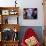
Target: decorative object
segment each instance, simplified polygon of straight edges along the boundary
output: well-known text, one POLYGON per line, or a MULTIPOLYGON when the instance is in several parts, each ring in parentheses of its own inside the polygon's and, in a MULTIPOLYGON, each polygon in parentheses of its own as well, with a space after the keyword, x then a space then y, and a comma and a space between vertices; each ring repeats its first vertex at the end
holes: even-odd
POLYGON ((35 46, 37 44, 38 40, 33 36, 25 40, 25 42, 27 45, 28 46, 35 46))
POLYGON ((2 40, 7 41, 11 40, 15 41, 18 40, 18 32, 15 32, 9 28, 5 28, 2 32, 3 33, 2 36, 2 40))
POLYGON ((17 32, 16 28, 15 27, 14 32, 17 32))
POLYGON ((3 14, 2 23, 4 24, 8 24, 8 16, 4 16, 3 14))
POLYGON ((28 28, 25 33, 23 38, 22 39, 22 43, 21 41, 22 46, 41 46, 41 45, 37 37, 37 35, 33 30, 32 28, 28 28), (25 43, 26 43, 26 44, 25 45, 25 43))
POLYGON ((17 1, 18 0, 15 0, 15 6, 16 8, 17 1))
POLYGON ((7 41, 12 40, 13 35, 12 37, 13 32, 10 28, 6 28, 1 32, 3 33, 2 36, 2 40, 7 41))
POLYGON ((2 10, 2 15, 9 15, 9 10, 2 10))
POLYGON ((2 20, 3 24, 18 24, 17 20, 18 22, 17 17, 18 16, 11 15, 13 16, 3 16, 2 20))
POLYGON ((11 15, 16 15, 18 12, 14 10, 10 10, 9 13, 11 15))
POLYGON ((8 19, 9 18, 5 19, 5 24, 8 24, 8 19))
POLYGON ((24 8, 23 11, 23 18, 26 19, 37 19, 37 8, 24 8))

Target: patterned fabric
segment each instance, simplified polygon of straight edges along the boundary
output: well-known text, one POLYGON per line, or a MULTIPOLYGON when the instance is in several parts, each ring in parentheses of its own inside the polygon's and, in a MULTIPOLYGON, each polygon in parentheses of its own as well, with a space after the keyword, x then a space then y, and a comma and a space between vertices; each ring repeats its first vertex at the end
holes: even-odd
MULTIPOLYGON (((32 36, 36 38, 34 41, 35 41, 35 45, 34 46, 41 46, 36 37, 37 36, 36 33, 31 28, 27 29, 27 31, 26 31, 21 43, 22 46, 31 46, 31 45, 27 45, 29 43, 29 44, 32 44, 29 42, 30 41, 29 38, 31 38, 32 36), (26 43, 25 40, 28 39, 28 42, 26 43), (37 44, 36 44, 36 41, 37 41, 37 44), (36 40, 36 41, 35 40, 36 40)), ((34 42, 32 41, 32 42, 34 42)), ((33 39, 34 39, 34 38, 33 39)))

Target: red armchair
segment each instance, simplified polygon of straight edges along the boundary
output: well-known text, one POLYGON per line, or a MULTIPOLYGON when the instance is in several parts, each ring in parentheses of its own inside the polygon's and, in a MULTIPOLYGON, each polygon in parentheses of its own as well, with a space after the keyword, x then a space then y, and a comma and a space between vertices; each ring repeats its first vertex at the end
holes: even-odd
MULTIPOLYGON (((27 46, 26 42, 24 41, 27 39, 33 36, 36 38, 37 42, 38 43, 33 46, 41 46, 41 45, 37 39, 36 37, 37 37, 36 33, 30 28, 28 29, 27 29, 23 38, 22 39, 21 46, 27 46)), ((30 46, 31 46, 31 45, 30 44, 30 46)))

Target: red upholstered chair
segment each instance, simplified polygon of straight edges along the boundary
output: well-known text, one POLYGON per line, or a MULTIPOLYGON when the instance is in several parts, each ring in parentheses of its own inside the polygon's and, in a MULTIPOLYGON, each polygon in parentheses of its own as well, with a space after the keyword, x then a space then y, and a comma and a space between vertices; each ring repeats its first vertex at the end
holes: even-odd
MULTIPOLYGON (((22 39, 21 46, 27 46, 25 42, 25 40, 33 36, 37 39, 36 37, 37 37, 36 33, 30 28, 28 28, 25 33, 24 37, 22 39)), ((38 40, 36 41, 38 41, 36 45, 34 46, 41 46, 38 40)))

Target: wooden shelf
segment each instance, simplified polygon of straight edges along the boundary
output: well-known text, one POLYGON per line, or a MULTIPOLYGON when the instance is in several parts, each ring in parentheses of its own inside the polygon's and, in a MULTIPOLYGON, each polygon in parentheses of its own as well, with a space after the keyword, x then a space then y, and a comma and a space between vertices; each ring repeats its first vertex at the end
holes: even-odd
MULTIPOLYGON (((12 30, 9 31, 14 31, 14 33, 16 28, 16 30, 17 34, 20 28, 19 23, 18 25, 18 21, 17 19, 17 24, 8 24, 8 21, 6 24, 6 21, 4 25, 3 20, 6 18, 4 17, 8 18, 5 16, 12 16, 16 17, 16 15, 18 19, 19 13, 19 7, 0 7, 0 12, 1 18, 0 16, 1 20, 0 29, 1 34, 3 31, 3 30, 7 28, 12 30), (10 14, 2 14, 2 10, 4 10, 6 12, 5 10, 9 10, 7 12, 10 14), (13 10, 13 12, 14 14, 9 13, 12 12, 13 10), (15 12, 17 12, 17 14, 14 13, 15 12)), ((2 33, 1 35, 1 37, 0 46, 18 46, 18 41, 12 41, 14 40, 9 41, 11 40, 7 41, 2 40, 3 36, 2 38, 2 33)))
POLYGON ((19 24, 14 25, 16 24, 2 24, 0 25, 1 27, 1 31, 3 31, 3 29, 8 28, 13 30, 13 32, 15 28, 18 32, 20 28, 19 24))
MULTIPOLYGON (((17 19, 19 15, 19 7, 0 7, 0 15, 1 15, 1 24, 5 24, 3 23, 3 17, 5 17, 5 16, 17 16, 17 19), (2 11, 5 11, 5 12, 2 13, 2 11), (13 14, 10 13, 10 12, 13 12, 13 14), (17 12, 15 15, 14 12, 17 12), (8 11, 5 11, 5 10, 8 10, 8 11), (6 14, 5 13, 6 12, 6 14), (7 13, 8 12, 8 13, 7 13)), ((7 20, 7 24, 8 24, 8 18, 6 19, 7 20)), ((17 21, 17 24, 18 24, 18 21, 17 21)), ((5 20, 4 22, 6 22, 5 20)), ((4 18, 5 19, 5 18, 4 18)), ((18 20, 18 19, 17 20, 18 20)), ((6 23, 5 23, 6 24, 6 23)))
POLYGON ((19 7, 0 7, 0 11, 4 10, 8 10, 10 16, 10 13, 13 9, 13 12, 17 12, 18 13, 12 15, 18 15, 19 13, 19 7))
POLYGON ((18 43, 20 42, 16 41, 7 41, 3 42, 5 41, 1 42, 3 41, 0 42, 1 44, 0 45, 3 46, 18 46, 18 43))
POLYGON ((0 9, 4 10, 5 9, 16 9, 16 10, 20 7, 0 7, 0 9))

